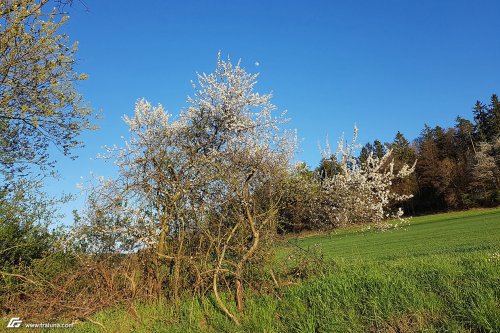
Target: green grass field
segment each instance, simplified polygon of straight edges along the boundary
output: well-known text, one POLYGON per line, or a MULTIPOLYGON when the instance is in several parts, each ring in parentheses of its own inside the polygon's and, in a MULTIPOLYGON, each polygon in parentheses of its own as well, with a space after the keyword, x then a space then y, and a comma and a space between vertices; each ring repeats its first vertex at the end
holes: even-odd
MULTIPOLYGON (((241 326, 237 327, 219 312, 212 299, 184 299, 177 314, 170 304, 136 305, 136 314, 132 315, 124 308, 117 308, 102 312, 92 318, 104 326, 86 322, 71 331, 78 332, 326 332, 500 332, 500 209, 492 209, 434 215, 412 219, 408 226, 383 232, 377 231, 345 230, 332 234, 283 241, 277 250, 276 267, 281 266, 289 258, 301 253, 301 258, 312 258, 308 269, 316 272, 293 285, 282 288, 279 295, 265 295, 247 292, 247 303, 241 326)), ((307 269, 296 267, 298 271, 307 269)))
POLYGON ((450 254, 469 253, 477 251, 500 250, 500 209, 493 209, 489 210, 475 210, 423 216, 411 219, 409 225, 383 232, 372 230, 367 231, 341 230, 335 234, 297 239, 290 239, 282 246, 289 247, 297 245, 305 249, 321 250, 325 257, 334 258, 367 260, 368 259, 386 260, 407 257, 427 256, 433 254, 450 254))

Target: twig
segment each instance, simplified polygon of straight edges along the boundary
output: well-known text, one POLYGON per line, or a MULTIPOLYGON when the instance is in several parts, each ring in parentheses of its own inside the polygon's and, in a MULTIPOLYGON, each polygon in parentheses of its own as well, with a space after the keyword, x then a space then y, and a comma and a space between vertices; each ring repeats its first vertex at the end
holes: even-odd
POLYGON ((105 326, 101 323, 90 318, 91 317, 88 317, 84 318, 94 324, 101 326, 104 330, 105 328, 105 326))
POLYGON ((275 284, 277 288, 280 288, 280 286, 278 282, 272 269, 273 268, 270 268, 270 272, 272 279, 275 284))
POLYGON ((31 283, 35 285, 37 285, 38 284, 34 281, 24 276, 19 274, 9 273, 2 271, 0 271, 0 274, 8 276, 11 276, 16 277, 27 282, 31 283))

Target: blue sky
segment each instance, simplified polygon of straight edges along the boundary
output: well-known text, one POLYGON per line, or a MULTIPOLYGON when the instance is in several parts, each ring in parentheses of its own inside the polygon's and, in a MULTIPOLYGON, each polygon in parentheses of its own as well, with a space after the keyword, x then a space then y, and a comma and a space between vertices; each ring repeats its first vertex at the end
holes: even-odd
MULTIPOLYGON (((67 9, 71 18, 63 30, 75 41, 79 41, 78 70, 89 75, 89 80, 79 83, 79 90, 95 110, 103 112, 99 130, 82 136, 87 146, 76 153, 81 157, 76 162, 56 155, 61 178, 48 184, 49 193, 79 193, 75 186, 82 176, 88 180, 91 169, 96 175, 113 175, 113 165, 94 160, 103 145, 120 144, 120 136, 127 136, 127 129, 120 118, 125 114, 132 114, 135 100, 144 97, 155 104, 160 102, 174 115, 179 113, 192 89, 190 83, 196 72, 209 72, 214 69, 218 51, 236 61, 240 59, 248 72, 260 72, 258 91, 262 93, 273 91, 273 101, 281 110, 286 109, 291 120, 289 127, 298 129, 302 153, 296 157, 315 168, 320 160, 318 143, 324 144, 327 133, 332 143, 344 132, 349 136, 355 122, 360 129, 359 142, 364 143, 376 138, 390 142, 399 129, 408 139, 414 139, 426 123, 430 125, 452 126, 457 114, 470 119, 472 106, 477 99, 487 102, 492 93, 500 93, 500 1, 387 1, 148 1, 119 1, 85 0, 86 8, 77 2, 67 9)), ((77 200, 63 208, 65 214, 82 207, 84 199, 81 195, 77 200)))

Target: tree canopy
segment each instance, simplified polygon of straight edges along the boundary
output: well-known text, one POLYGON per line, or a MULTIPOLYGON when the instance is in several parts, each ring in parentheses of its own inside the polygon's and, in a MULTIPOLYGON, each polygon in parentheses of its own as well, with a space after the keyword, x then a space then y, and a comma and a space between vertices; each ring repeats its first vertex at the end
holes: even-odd
POLYGON ((40 172, 44 173, 55 164, 49 153, 51 147, 56 147, 65 155, 74 157, 71 149, 82 146, 82 142, 78 140, 78 134, 87 129, 94 129, 92 112, 76 89, 76 82, 86 79, 86 75, 76 73, 74 55, 77 49, 77 43, 70 44, 68 36, 58 32, 68 18, 59 14, 56 9, 48 10, 49 0, 9 0, 0 2, 0 171, 5 180, 11 180, 20 175, 25 175, 31 172, 40 172))

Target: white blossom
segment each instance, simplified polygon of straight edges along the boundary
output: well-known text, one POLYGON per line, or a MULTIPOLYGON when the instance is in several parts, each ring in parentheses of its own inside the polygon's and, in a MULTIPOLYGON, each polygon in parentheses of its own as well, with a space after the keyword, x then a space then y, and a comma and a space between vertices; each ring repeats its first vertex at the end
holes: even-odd
POLYGON ((365 163, 360 163, 355 156, 355 149, 360 148, 356 143, 358 130, 355 126, 353 138, 349 144, 345 142, 343 134, 338 144, 336 151, 332 153, 328 144, 323 154, 324 158, 337 164, 340 169, 335 174, 326 176, 322 183, 323 199, 319 204, 321 209, 329 219, 338 225, 366 223, 370 222, 381 223, 389 219, 401 219, 404 213, 400 206, 394 211, 390 209, 395 203, 410 199, 412 195, 402 195, 394 192, 391 188, 392 183, 395 179, 408 177, 415 170, 415 164, 411 166, 405 165, 396 173, 394 169, 394 164, 391 157, 392 152, 390 149, 383 157, 379 158, 370 153, 365 163))

